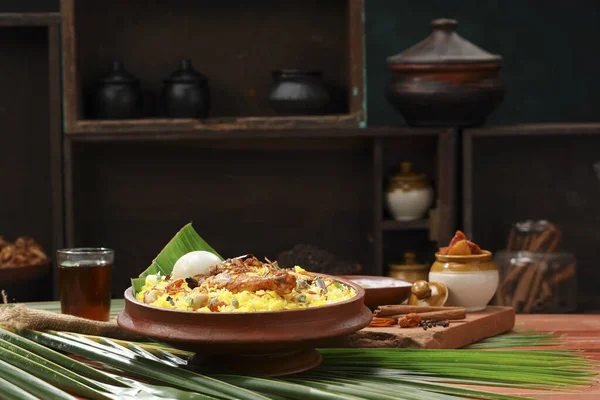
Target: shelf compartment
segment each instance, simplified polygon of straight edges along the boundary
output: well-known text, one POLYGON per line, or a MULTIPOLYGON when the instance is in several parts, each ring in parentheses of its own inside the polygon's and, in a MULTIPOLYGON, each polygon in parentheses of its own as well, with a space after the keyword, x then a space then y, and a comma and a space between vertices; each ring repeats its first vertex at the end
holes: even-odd
POLYGON ((192 0, 133 2, 110 0, 101 3, 91 0, 61 0, 64 62, 65 122, 67 133, 86 133, 110 129, 120 131, 147 129, 157 131, 166 127, 186 130, 237 129, 285 129, 317 127, 358 127, 364 124, 363 0, 295 0, 283 2, 274 0, 203 2, 192 0), (328 115, 305 118, 279 118, 268 106, 266 98, 272 83, 271 71, 283 68, 322 71, 337 106, 328 115), (97 80, 107 73, 113 59, 123 60, 127 69, 141 80, 145 103, 145 119, 137 123, 129 121, 92 121, 86 103, 86 97, 97 80), (204 122, 188 120, 166 122, 160 116, 157 106, 163 80, 175 69, 182 58, 190 58, 197 69, 209 77, 211 92, 211 120, 204 122))
POLYGON ((382 221, 381 226, 384 231, 393 231, 416 230, 429 230, 429 219, 421 219, 419 220, 410 221, 406 221, 386 220, 382 221))
MULTIPOLYGON (((2 61, 0 65, 0 85, 3 89, 0 93, 0 135, 3 145, 3 167, 0 171, 0 181, 5 183, 0 210, 1 234, 6 240, 13 241, 20 236, 30 236, 40 244, 48 256, 53 259, 53 250, 63 245, 62 199, 60 100, 59 17, 54 13, 42 14, 0 14, 0 46, 2 50, 2 61)), ((25 282, 15 282, 8 285, 0 281, 0 289, 6 289, 9 301, 34 301, 49 300, 52 296, 53 285, 52 277, 49 272, 47 276, 25 282)))
POLYGON ((113 248, 119 254, 113 281, 114 293, 123 293, 129 278, 144 269, 146 260, 151 260, 178 229, 191 220, 200 234, 224 256, 234 256, 251 252, 260 258, 276 259, 277 255, 299 243, 314 244, 347 260, 359 263, 368 271, 370 245, 367 238, 372 224, 369 211, 373 205, 370 193, 362 189, 369 184, 371 166, 370 143, 363 141, 349 148, 346 140, 331 140, 326 149, 316 148, 281 147, 276 151, 267 148, 233 149, 208 146, 204 142, 188 143, 152 143, 130 142, 108 143, 77 143, 73 145, 73 192, 74 228, 70 245, 78 246, 93 243, 113 248))
POLYGON ((600 276, 594 251, 600 242, 597 233, 600 226, 600 214, 597 209, 600 202, 600 183, 592 165, 599 161, 600 135, 600 124, 548 124, 546 128, 536 125, 523 125, 521 130, 505 136, 506 130, 494 129, 465 130, 463 134, 463 221, 465 233, 482 247, 494 252, 505 248, 512 223, 528 219, 546 219, 557 225, 562 232, 561 249, 574 254, 577 260, 579 297, 592 296, 597 293, 596 282, 600 276))

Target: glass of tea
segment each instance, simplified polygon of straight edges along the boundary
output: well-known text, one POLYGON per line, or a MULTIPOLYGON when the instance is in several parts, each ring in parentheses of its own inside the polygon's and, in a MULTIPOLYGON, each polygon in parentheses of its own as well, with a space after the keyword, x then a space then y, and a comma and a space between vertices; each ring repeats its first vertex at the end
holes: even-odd
POLYGON ((114 258, 114 251, 107 248, 73 248, 57 250, 57 261, 59 276, 61 310, 63 314, 67 314, 98 321, 108 321, 110 313, 111 287, 111 275, 114 258))

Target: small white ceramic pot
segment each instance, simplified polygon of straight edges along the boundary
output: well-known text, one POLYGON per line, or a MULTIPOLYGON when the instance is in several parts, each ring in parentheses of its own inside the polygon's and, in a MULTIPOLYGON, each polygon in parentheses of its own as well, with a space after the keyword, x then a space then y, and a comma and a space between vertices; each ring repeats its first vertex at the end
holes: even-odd
POLYGON ((423 217, 432 204, 433 198, 433 189, 430 183, 426 179, 425 174, 417 174, 411 171, 413 165, 409 162, 403 162, 401 165, 401 172, 391 178, 386 193, 386 200, 389 211, 396 220, 403 221, 417 220, 423 217))
POLYGON ((484 250, 484 254, 461 256, 443 255, 436 252, 436 260, 432 266, 429 275, 429 280, 444 283, 448 288, 449 294, 446 306, 458 306, 465 307, 467 312, 479 311, 484 309, 493 297, 497 289, 499 281, 499 276, 496 264, 492 260, 492 253, 484 250))

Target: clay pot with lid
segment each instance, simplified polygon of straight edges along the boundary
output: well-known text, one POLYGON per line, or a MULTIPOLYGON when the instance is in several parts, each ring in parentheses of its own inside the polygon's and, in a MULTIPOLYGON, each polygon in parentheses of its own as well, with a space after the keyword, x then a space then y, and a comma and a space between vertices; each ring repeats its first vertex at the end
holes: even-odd
POLYGON ((403 162, 399 173, 395 175, 391 178, 386 191, 386 200, 389 211, 396 220, 401 221, 409 221, 419 219, 423 217, 431 205, 433 200, 433 189, 431 184, 426 178, 425 174, 412 172, 412 163, 408 162, 403 162))
POLYGON ((467 312, 483 310, 493 297, 497 289, 499 281, 498 269, 492 258, 492 253, 484 250, 483 254, 467 255, 446 255, 438 253, 434 254, 436 259, 429 272, 429 280, 445 284, 449 291, 447 306, 458 306, 465 307, 467 312))
POLYGON ((126 70, 122 61, 116 60, 113 61, 112 70, 109 74, 98 82, 96 89, 93 95, 93 112, 95 117, 99 119, 123 119, 136 118, 140 116, 142 107, 142 94, 139 80, 126 70))
POLYGON ((207 77, 195 70, 190 60, 181 60, 180 67, 169 76, 164 82, 162 97, 162 105, 165 116, 172 118, 204 118, 208 117, 210 105, 210 95, 207 77))
POLYGON ((463 38, 457 32, 458 21, 450 19, 439 19, 432 21, 432 33, 425 40, 396 55, 388 58, 387 62, 393 76, 386 88, 386 98, 404 117, 408 125, 415 126, 446 127, 471 127, 483 125, 488 117, 502 102, 505 90, 500 75, 503 59, 500 55, 491 54, 463 38))

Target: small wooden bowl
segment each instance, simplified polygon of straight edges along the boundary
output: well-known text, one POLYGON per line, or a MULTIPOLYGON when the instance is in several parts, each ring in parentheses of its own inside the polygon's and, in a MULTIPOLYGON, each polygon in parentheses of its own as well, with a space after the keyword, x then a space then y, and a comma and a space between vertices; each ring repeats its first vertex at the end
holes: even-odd
POLYGON ((210 366, 209 372, 224 371, 254 375, 277 376, 295 373, 310 369, 320 364, 322 357, 315 349, 332 339, 357 331, 369 325, 372 315, 364 304, 365 291, 356 283, 335 277, 317 274, 354 288, 357 294, 353 299, 330 305, 304 309, 264 312, 241 312, 211 313, 173 310, 150 306, 135 299, 131 287, 125 291, 125 309, 119 314, 117 322, 124 330, 197 354, 191 362, 204 372, 210 366))
POLYGON ((0 286, 11 284, 18 282, 31 281, 37 279, 46 275, 51 268, 52 263, 48 260, 47 262, 25 266, 20 266, 0 267, 0 286))
POLYGON ((361 280, 373 280, 381 283, 381 287, 371 287, 363 288, 365 292, 365 305, 372 310, 381 305, 386 305, 399 304, 408 298, 412 286, 411 282, 389 277, 377 276, 355 275, 345 275, 340 277, 354 283, 361 280))

